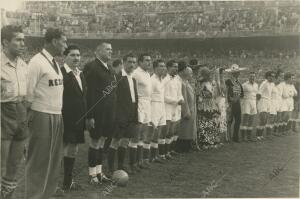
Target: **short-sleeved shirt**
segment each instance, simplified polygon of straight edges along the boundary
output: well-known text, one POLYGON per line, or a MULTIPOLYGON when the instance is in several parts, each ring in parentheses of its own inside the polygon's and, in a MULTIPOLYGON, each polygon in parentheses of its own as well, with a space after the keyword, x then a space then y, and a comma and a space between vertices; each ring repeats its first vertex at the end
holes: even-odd
POLYGON ((15 64, 8 59, 6 55, 2 52, 1 59, 1 102, 13 102, 17 101, 21 98, 24 98, 26 95, 27 87, 26 87, 28 76, 28 67, 26 63, 20 58, 17 58, 16 64, 15 64))

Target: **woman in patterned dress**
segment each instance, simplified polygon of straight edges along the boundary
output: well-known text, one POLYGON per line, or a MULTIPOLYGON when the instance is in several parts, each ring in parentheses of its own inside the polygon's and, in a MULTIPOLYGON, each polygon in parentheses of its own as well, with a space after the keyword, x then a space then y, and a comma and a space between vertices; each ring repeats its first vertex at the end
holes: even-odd
POLYGON ((220 113, 217 105, 216 98, 216 89, 213 84, 211 71, 206 67, 204 67, 199 70, 200 75, 198 84, 197 106, 197 139, 199 147, 203 149, 214 148, 216 144, 220 143, 220 119, 219 121, 220 113))

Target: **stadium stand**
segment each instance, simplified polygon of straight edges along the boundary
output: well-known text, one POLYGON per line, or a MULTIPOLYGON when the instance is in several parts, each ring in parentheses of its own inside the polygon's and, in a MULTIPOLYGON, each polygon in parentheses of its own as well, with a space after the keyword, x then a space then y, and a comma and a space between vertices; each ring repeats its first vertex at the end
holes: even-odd
POLYGON ((47 27, 53 26, 62 28, 66 32, 71 35, 78 34, 86 35, 105 33, 159 33, 163 32, 172 33, 205 33, 208 35, 214 35, 231 32, 260 32, 264 31, 279 32, 299 32, 300 24, 300 11, 298 8, 300 4, 298 1, 273 1, 245 2, 241 1, 237 2, 209 2, 187 1, 173 1, 135 2, 131 1, 119 2, 94 2, 74 1, 69 2, 65 1, 59 2, 55 1, 39 2, 30 1, 26 3, 23 11, 11 12, 7 12, 6 16, 9 21, 23 25, 28 33, 43 33, 47 27))

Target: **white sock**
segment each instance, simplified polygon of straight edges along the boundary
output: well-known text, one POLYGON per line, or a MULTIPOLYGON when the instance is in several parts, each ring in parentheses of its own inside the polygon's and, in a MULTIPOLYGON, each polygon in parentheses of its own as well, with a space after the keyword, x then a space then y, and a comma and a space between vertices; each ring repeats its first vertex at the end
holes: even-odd
POLYGON ((96 175, 103 173, 102 172, 102 165, 97 165, 96 168, 96 175))
POLYGON ((96 176, 97 175, 96 168, 97 167, 89 167, 89 175, 92 176, 96 176))

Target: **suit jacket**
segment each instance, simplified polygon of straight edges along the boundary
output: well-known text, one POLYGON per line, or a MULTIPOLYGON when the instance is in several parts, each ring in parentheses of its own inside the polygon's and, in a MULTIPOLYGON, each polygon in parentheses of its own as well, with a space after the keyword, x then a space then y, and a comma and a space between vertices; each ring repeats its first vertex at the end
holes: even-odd
POLYGON ((82 91, 75 77, 72 72, 67 73, 64 67, 61 68, 63 76, 64 91, 63 92, 63 104, 62 113, 64 124, 64 141, 68 143, 84 143, 84 133, 86 116, 85 118, 84 115, 87 109, 86 99, 86 95, 87 91, 86 82, 83 73, 80 73, 80 77, 82 84, 82 91))
POLYGON ((127 126, 129 122, 135 123, 139 122, 138 121, 138 100, 137 87, 136 80, 133 78, 134 89, 135 93, 135 102, 133 105, 130 90, 129 82, 127 76, 122 76, 122 73, 121 73, 116 76, 118 82, 116 91, 117 93, 117 112, 116 117, 118 125, 123 126, 127 126))
POLYGON ((95 127, 94 132, 91 132, 91 137, 97 140, 101 136, 109 137, 109 135, 114 129, 116 110, 116 99, 117 101, 116 88, 117 82, 114 75, 113 71, 110 67, 106 68, 100 60, 96 58, 96 59, 86 64, 84 68, 84 75, 86 79, 87 85, 87 105, 88 111, 87 118, 95 118, 95 127))

